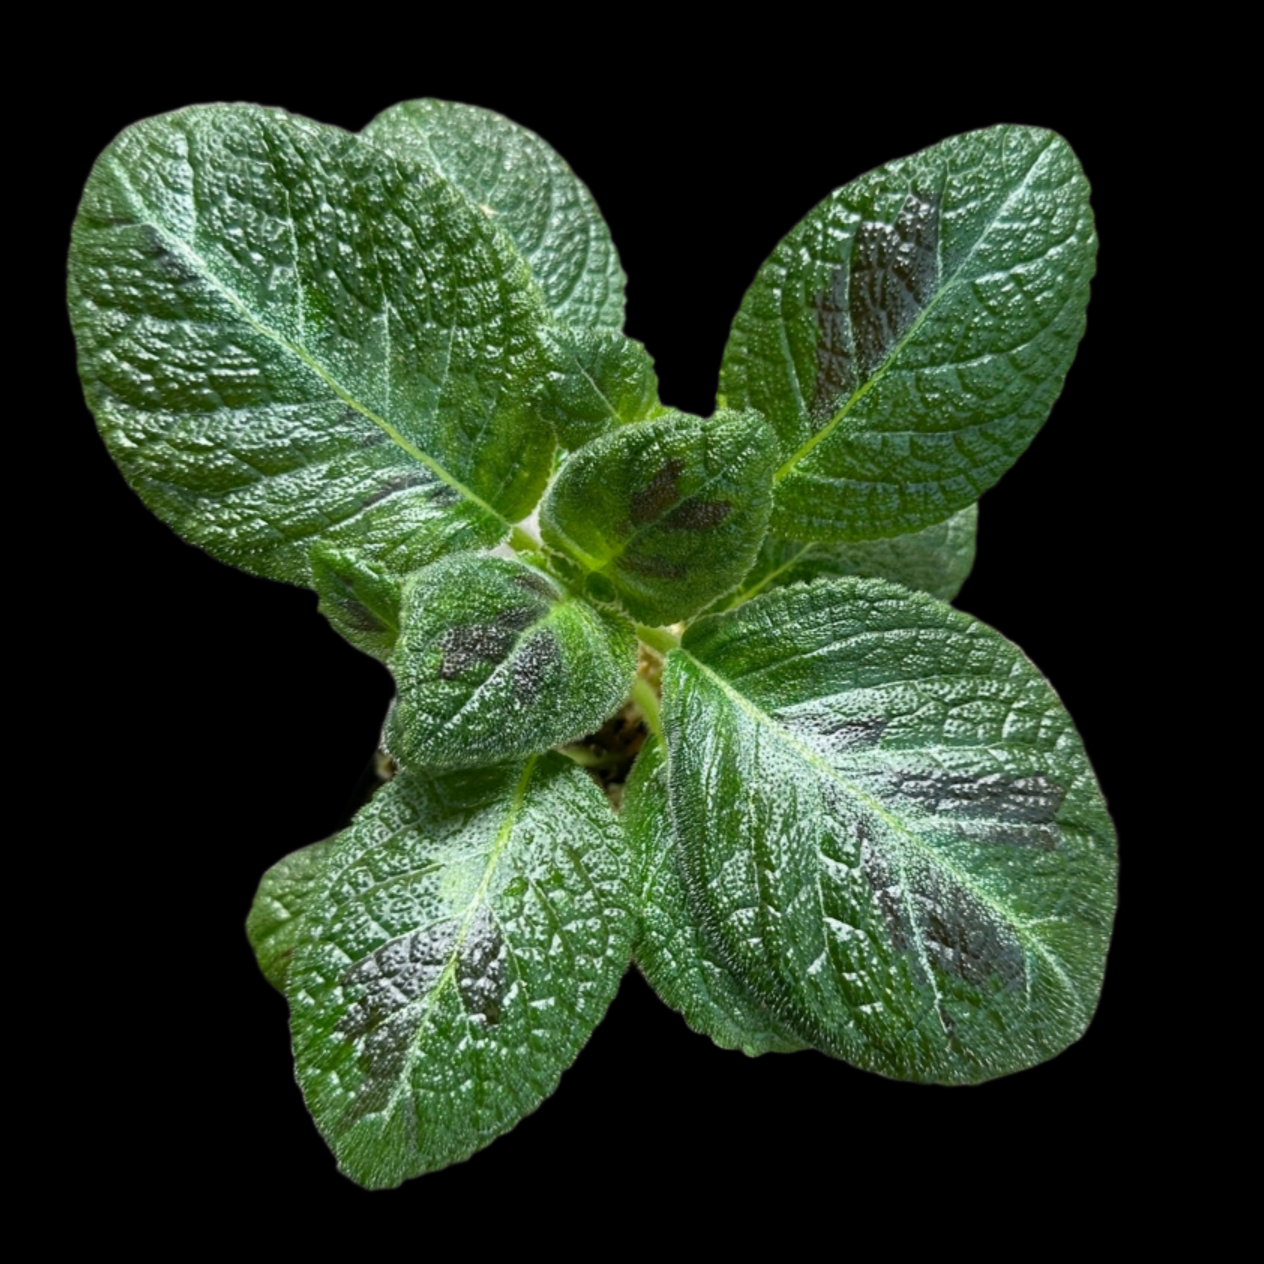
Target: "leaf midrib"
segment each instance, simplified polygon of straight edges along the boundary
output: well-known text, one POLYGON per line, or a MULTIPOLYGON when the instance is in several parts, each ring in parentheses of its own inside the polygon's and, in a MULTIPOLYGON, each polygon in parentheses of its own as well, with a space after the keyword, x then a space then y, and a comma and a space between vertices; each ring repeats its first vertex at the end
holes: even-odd
POLYGON ((727 605, 723 609, 730 610, 752 599, 771 584, 777 577, 794 566, 818 545, 814 542, 807 542, 786 561, 774 567, 749 588, 739 588, 727 605))
MULTIPOLYGON (((115 155, 110 154, 110 165, 136 215, 136 226, 145 225, 157 233, 167 247, 182 257, 207 284, 236 310, 250 327, 313 371, 339 399, 379 428, 400 448, 433 473, 462 497, 509 528, 514 525, 497 510, 435 460, 411 442, 388 421, 357 399, 337 381, 327 369, 301 346, 292 342, 276 330, 258 320, 242 298, 220 280, 205 258, 184 239, 175 235, 165 226, 147 214, 148 209, 136 191, 125 168, 115 155)), ((298 307, 302 314, 302 285, 300 281, 298 307)), ((389 312, 384 312, 387 328, 389 332, 389 312)), ((298 260, 296 256, 294 263, 297 275, 298 260)))
POLYGON ((409 1046, 406 1060, 397 1077, 390 1098, 380 1113, 390 1118, 411 1079, 412 1071, 420 1051, 425 1024, 433 1005, 454 976, 458 959, 478 911, 482 907, 502 853, 516 822, 540 756, 534 755, 528 758, 510 799, 506 812, 491 848, 479 886, 469 901, 463 921, 454 939, 443 969, 432 988, 424 996, 401 1007, 400 1013, 406 1012, 420 1003, 421 1014, 409 1046))
POLYGON ((881 382, 900 355, 944 297, 961 282, 963 273, 995 225, 1016 197, 1026 190, 1034 173, 1054 146, 1056 138, 1051 135, 1044 146, 1035 157, 1019 184, 1008 193, 981 231, 969 251, 948 279, 942 284, 880 366, 848 398, 844 404, 823 427, 813 433, 789 459, 778 469, 773 478, 774 486, 778 485, 795 467, 836 430, 858 402, 881 382))

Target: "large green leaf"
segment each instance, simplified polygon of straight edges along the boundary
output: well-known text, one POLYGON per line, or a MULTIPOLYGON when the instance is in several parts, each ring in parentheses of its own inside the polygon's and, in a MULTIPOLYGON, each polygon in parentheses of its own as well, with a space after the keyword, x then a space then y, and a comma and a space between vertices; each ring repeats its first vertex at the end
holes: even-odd
POLYGON ((1060 136, 1033 128, 1002 126, 959 136, 863 176, 823 201, 781 242, 755 279, 735 320, 721 371, 721 403, 760 409, 777 431, 781 447, 772 531, 799 540, 858 540, 906 534, 937 522, 977 499, 1019 456, 1050 412, 1083 331, 1096 247, 1088 187, 1074 154, 1060 136))
POLYGON ((634 950, 635 959, 648 981, 665 1003, 680 1012, 692 1029, 710 1037, 718 1046, 755 1056, 768 1052, 789 1052, 806 1047, 803 1041, 740 983, 726 964, 719 947, 711 942, 690 910, 680 873, 668 802, 666 764, 657 739, 649 739, 628 778, 621 818, 642 864, 641 927, 634 950))
POLYGON ((908 535, 849 543, 822 543, 766 538, 758 557, 737 591, 717 603, 717 608, 729 609, 767 590, 824 577, 840 578, 847 576, 886 579, 950 602, 957 594, 974 564, 978 507, 973 504, 945 521, 908 535))
POLYGON ((671 806, 691 903, 747 984, 824 1050, 891 1077, 967 1083, 1010 1072, 1051 1057, 1082 1034, 1096 1006, 1114 909, 1115 869, 1113 829, 1077 733, 1054 693, 1019 650, 984 625, 924 595, 878 581, 849 579, 775 590, 731 612, 695 622, 665 663, 662 718, 669 752, 671 806))
POLYGON ((404 102, 381 113, 363 130, 366 137, 433 170, 455 185, 480 211, 505 232, 528 263, 549 309, 566 325, 620 329, 624 316, 624 276, 609 231, 589 191, 551 146, 529 130, 487 109, 431 99, 404 102))
POLYGON ((604 1013, 628 962, 635 919, 635 867, 623 832, 593 781, 560 756, 548 755, 521 763, 437 776, 402 772, 384 787, 322 858, 322 882, 309 900, 308 929, 293 957, 288 983, 297 1072, 308 1106, 346 1174, 368 1187, 385 1187, 465 1158, 531 1112, 553 1089, 604 1013))
POLYGON ((656 626, 688 617, 737 584, 751 564, 763 539, 771 505, 771 474, 777 457, 772 433, 757 413, 719 411, 708 421, 672 411, 652 421, 615 430, 592 441, 567 460, 541 507, 540 524, 545 543, 572 559, 586 576, 585 592, 599 602, 615 597, 637 621, 656 626))
POLYGON ((487 109, 430 99, 404 102, 381 113, 361 134, 447 179, 504 234, 527 263, 557 324, 543 333, 550 372, 538 406, 565 448, 574 449, 614 425, 641 419, 657 409, 657 379, 643 346, 619 333, 624 317, 624 278, 609 231, 587 189, 555 151, 535 133, 487 109))
POLYGON ((626 699, 637 669, 637 641, 628 623, 569 595, 555 579, 521 561, 476 554, 458 554, 423 569, 405 584, 399 640, 388 662, 398 687, 384 737, 391 752, 407 766, 467 766, 541 751, 595 731, 626 699))
POLYGON ((289 854, 268 869, 262 878, 246 922, 247 935, 263 974, 277 990, 284 992, 294 949, 307 930, 306 917, 313 891, 318 887, 322 872, 321 863, 335 840, 325 839, 289 854))
POLYGON ((355 551, 372 566, 399 574, 453 549, 494 544, 534 506, 548 477, 554 439, 534 413, 544 374, 538 330, 547 318, 525 264, 500 234, 445 181, 355 136, 282 113, 248 106, 210 106, 153 118, 129 128, 98 158, 72 233, 69 292, 85 394, 113 456, 147 504, 187 538, 246 570, 298 583, 310 583, 309 550, 315 542, 355 551))

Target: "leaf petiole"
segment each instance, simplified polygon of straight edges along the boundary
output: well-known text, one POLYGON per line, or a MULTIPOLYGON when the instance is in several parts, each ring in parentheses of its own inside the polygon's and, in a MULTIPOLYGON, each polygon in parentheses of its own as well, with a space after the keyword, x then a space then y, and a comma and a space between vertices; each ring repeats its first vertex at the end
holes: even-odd
POLYGON ((659 697, 653 686, 643 676, 637 675, 631 689, 631 698, 638 708, 652 733, 661 740, 663 736, 660 715, 661 709, 659 697))
POLYGON ((636 634, 641 642, 659 654, 664 655, 672 649, 680 647, 680 638, 668 628, 664 627, 653 628, 637 624, 635 628, 636 634))

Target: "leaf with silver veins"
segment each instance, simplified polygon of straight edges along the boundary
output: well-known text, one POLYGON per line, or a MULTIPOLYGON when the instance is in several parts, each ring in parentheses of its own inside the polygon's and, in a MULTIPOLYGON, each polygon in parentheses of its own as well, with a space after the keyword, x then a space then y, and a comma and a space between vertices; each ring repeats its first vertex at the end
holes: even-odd
POLYGON ((309 1108, 346 1174, 369 1188, 386 1187, 464 1159, 518 1122, 552 1092, 604 1013, 629 962, 635 919, 635 859, 603 796, 587 775, 556 754, 496 766, 441 774, 401 772, 381 790, 321 859, 321 881, 309 901, 308 932, 295 950, 287 984, 298 1078, 309 1108))
POLYGON ((352 550, 379 572, 402 574, 452 550, 494 545, 534 506, 548 478, 554 441, 533 405, 544 380, 538 330, 547 317, 526 266, 501 235, 444 180, 353 135, 278 111, 246 106, 204 106, 152 118, 129 128, 97 159, 71 235, 69 297, 85 394, 112 455, 147 505, 191 542, 250 572, 308 585, 312 544, 352 550))
POLYGON ((469 766, 542 751, 596 731, 625 701, 636 671, 636 638, 627 622, 574 597, 555 579, 523 561, 463 553, 442 560, 412 576, 404 586, 400 637, 387 663, 397 682, 397 695, 385 728, 384 745, 407 766, 469 766))
POLYGON ((1003 1075, 1052 1057, 1083 1033, 1097 1003, 1114 909, 1114 830, 1075 729, 1052 690, 1017 648, 980 623, 922 594, 876 580, 847 579, 772 591, 729 613, 698 619, 664 663, 662 720, 667 742, 671 810, 691 904, 744 983, 820 1048, 864 1068, 899 1078, 957 1084, 1003 1075))
POLYGON ((995 483, 1032 440, 1058 395, 1083 331, 1097 244, 1087 184, 1074 153, 1060 136, 1037 128, 999 126, 955 137, 872 172, 833 192, 787 235, 760 270, 735 319, 721 369, 720 403, 760 409, 777 432, 780 450, 771 531, 792 540, 853 541, 908 534, 945 519, 995 483))

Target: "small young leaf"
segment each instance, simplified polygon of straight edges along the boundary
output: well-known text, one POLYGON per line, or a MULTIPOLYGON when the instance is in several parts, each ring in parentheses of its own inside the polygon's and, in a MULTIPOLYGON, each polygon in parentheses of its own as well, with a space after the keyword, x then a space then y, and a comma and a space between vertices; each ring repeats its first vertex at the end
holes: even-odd
POLYGON ((847 576, 885 579, 950 602, 958 593, 972 567, 976 551, 977 505, 970 505, 947 520, 912 534, 849 544, 817 543, 766 538, 754 565, 736 592, 716 602, 716 610, 733 608, 764 591, 824 577, 839 578, 847 576))
POLYGON ((739 582, 753 561, 764 536, 771 504, 770 479, 776 460, 774 437, 758 413, 720 410, 709 421, 672 411, 657 419, 605 434, 572 455, 563 467, 540 509, 540 524, 545 543, 573 559, 587 575, 586 592, 597 601, 617 598, 636 621, 655 627, 691 616, 739 582))
POLYGON ((627 623, 567 594, 558 581, 521 561, 462 553, 442 560, 412 576, 405 586, 399 641, 388 663, 399 688, 384 734, 386 746, 405 766, 467 766, 539 752, 595 731, 624 702, 636 672, 636 639, 627 623))
POLYGON ((319 610, 342 636, 358 648, 385 662, 397 641, 399 627, 400 583, 396 578, 378 574, 351 554, 316 544, 311 551, 310 561, 313 586, 319 595, 319 610))
POLYGON ((1050 412, 1083 331, 1096 247, 1088 186, 1071 149, 1054 133, 1026 127, 1001 126, 956 137, 863 176, 823 201, 781 242, 754 281, 735 320, 721 371, 721 401, 732 407, 754 407, 764 412, 781 441, 772 532, 796 540, 859 540, 906 534, 939 521, 976 500, 1020 455, 1050 412))
POLYGON ((624 276, 609 231, 589 191, 551 146, 533 132, 489 110, 430 98, 404 102, 381 113, 362 131, 364 136, 433 170, 457 187, 480 212, 504 231, 527 262, 549 308, 565 325, 620 329, 624 318, 624 276))
POLYGON ((554 437, 535 415, 544 370, 538 332, 547 317, 526 266, 504 238, 446 182, 358 137, 274 110, 210 105, 149 119, 128 129, 97 159, 71 237, 69 296, 85 394, 113 456, 149 507, 191 541, 249 572, 310 584, 309 549, 316 542, 354 551, 375 569, 399 575, 453 549, 495 544, 535 505, 550 471, 554 437))
POLYGON ((628 780, 621 817, 643 866, 641 926, 633 955, 647 980, 666 1004, 680 1012, 692 1029, 711 1038, 720 1048, 739 1049, 751 1057, 768 1052, 789 1052, 808 1047, 792 1030, 779 1022, 769 1007, 748 993, 725 963, 720 949, 710 941, 689 908, 677 864, 677 850, 668 805, 666 767, 661 748, 653 738, 643 748, 628 780))
POLYGON ((308 902, 308 928, 294 955, 287 986, 298 1078, 308 1105, 344 1173, 367 1187, 385 1187, 463 1159, 517 1123, 551 1093, 605 1011, 628 963, 635 920, 635 863, 622 830, 593 781, 558 755, 545 755, 519 763, 437 776, 403 771, 383 788, 321 859, 321 881, 308 902))
POLYGON ((1097 1002, 1114 908, 1114 832, 1078 736, 1053 691, 1018 650, 989 628, 931 598, 880 581, 849 579, 775 590, 730 613, 700 619, 665 661, 662 716, 669 754, 671 807, 691 902, 748 986, 828 1052, 886 1076, 940 1082, 973 1082, 1017 1070, 1053 1056, 1083 1033, 1097 1002))
POLYGON ((335 840, 325 839, 289 854, 272 866, 263 876, 247 918, 246 931, 261 970, 273 987, 284 993, 294 949, 307 928, 306 916, 312 894, 320 880, 322 859, 326 856, 335 840))
POLYGON ((577 449, 612 427, 643 420, 666 411, 658 404, 657 381, 652 360, 641 344, 613 330, 578 330, 558 327, 543 333, 550 368, 542 403, 543 415, 552 423, 561 446, 569 450, 577 449))

